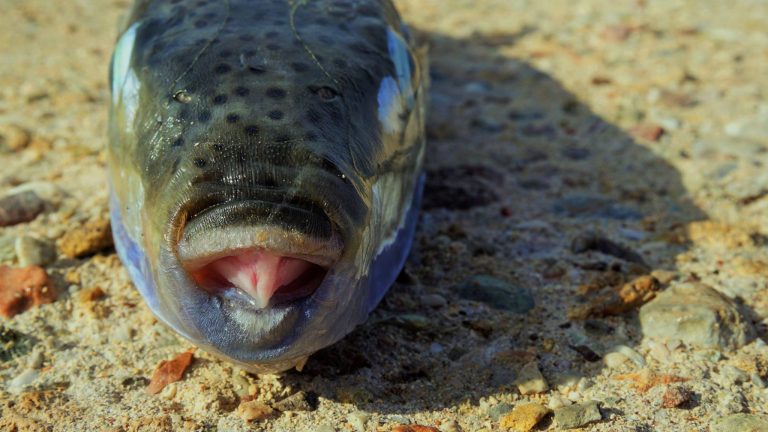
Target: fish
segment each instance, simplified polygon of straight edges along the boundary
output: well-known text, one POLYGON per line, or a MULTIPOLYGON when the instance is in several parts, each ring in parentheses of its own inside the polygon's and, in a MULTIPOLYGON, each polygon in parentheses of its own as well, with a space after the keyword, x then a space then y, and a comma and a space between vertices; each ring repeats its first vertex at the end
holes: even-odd
POLYGON ((107 150, 110 216, 116 250, 137 290, 158 320, 201 349, 254 373, 269 373, 302 368, 310 355, 340 340, 367 319, 401 272, 413 244, 424 183, 425 124, 428 68, 424 52, 390 0, 136 0, 116 41, 110 66, 111 101, 107 150))

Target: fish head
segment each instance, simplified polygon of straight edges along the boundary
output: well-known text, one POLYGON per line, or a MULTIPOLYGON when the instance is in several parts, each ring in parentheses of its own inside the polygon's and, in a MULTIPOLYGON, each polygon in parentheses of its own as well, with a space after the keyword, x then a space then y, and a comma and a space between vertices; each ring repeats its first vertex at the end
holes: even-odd
POLYGON ((373 18, 355 31, 339 32, 309 9, 291 9, 285 1, 285 9, 275 11, 270 25, 258 26, 233 11, 214 4, 205 26, 170 31, 166 22, 177 14, 135 21, 118 42, 112 65, 113 94, 111 163, 113 195, 113 219, 119 252, 151 309, 162 320, 195 344, 252 370, 273 371, 295 366, 310 354, 339 339, 366 317, 381 295, 371 281, 370 266, 381 251, 381 243, 399 224, 414 185, 406 181, 386 185, 394 197, 384 205, 380 195, 382 171, 414 173, 419 162, 407 137, 419 134, 416 106, 416 67, 403 36, 384 21, 373 18))

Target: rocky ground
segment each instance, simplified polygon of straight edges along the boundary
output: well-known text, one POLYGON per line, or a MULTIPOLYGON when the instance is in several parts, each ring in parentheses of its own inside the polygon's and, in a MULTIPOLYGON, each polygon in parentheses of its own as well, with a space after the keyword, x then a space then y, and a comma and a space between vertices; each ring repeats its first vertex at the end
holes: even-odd
POLYGON ((109 96, 106 69, 120 14, 130 5, 127 0, 63 2, 0 0, 0 266, 0 426, 2 430, 121 431, 188 430, 246 431, 445 431, 556 430, 571 428, 593 431, 768 431, 768 326, 768 217, 768 34, 768 3, 762 1, 534 0, 399 0, 405 19, 431 46, 432 79, 428 161, 429 179, 417 242, 403 276, 366 324, 336 345, 312 357, 304 371, 277 376, 250 375, 192 348, 152 318, 109 244, 104 160, 105 126, 109 96), (162 369, 181 378, 163 388, 154 376, 161 362, 174 359, 162 369))

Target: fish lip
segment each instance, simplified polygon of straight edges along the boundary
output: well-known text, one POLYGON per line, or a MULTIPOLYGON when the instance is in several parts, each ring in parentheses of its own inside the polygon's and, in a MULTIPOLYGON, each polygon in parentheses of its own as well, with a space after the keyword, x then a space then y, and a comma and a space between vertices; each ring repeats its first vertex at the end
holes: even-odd
POLYGON ((341 257, 344 245, 338 230, 326 215, 314 209, 310 210, 290 205, 280 204, 284 210, 309 218, 314 222, 327 224, 331 230, 324 236, 317 236, 288 227, 276 220, 256 221, 236 221, 238 214, 254 215, 263 213, 267 209, 278 206, 278 204, 257 200, 245 200, 219 204, 204 210, 184 223, 176 245, 176 254, 183 267, 188 270, 195 270, 223 257, 230 256, 246 250, 265 249, 275 252, 287 257, 302 259, 330 270, 341 257))

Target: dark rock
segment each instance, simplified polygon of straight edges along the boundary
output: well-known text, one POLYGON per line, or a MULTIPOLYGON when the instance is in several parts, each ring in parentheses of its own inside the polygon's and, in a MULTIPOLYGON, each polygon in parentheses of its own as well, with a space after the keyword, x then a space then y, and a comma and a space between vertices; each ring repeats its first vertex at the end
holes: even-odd
POLYGON ((26 191, 0 198, 0 226, 9 226, 31 221, 44 211, 46 203, 36 194, 30 191, 26 191))
POLYGON ((273 404, 273 407, 279 411, 314 411, 318 405, 318 396, 312 392, 300 391, 280 401, 273 404))
POLYGON ((585 345, 569 345, 569 347, 581 355, 586 361, 591 362, 596 362, 601 360, 601 357, 590 348, 585 345))
POLYGON ((464 299, 485 303, 493 308, 523 314, 533 309, 535 305, 532 293, 529 289, 521 287, 515 286, 502 280, 486 275, 475 275, 456 287, 457 292, 460 297, 464 299))
POLYGON ((584 253, 590 251, 595 251, 621 259, 625 261, 646 266, 646 263, 640 255, 624 245, 619 244, 605 237, 598 233, 585 233, 577 236, 572 240, 571 247, 571 251, 578 254, 584 253))

